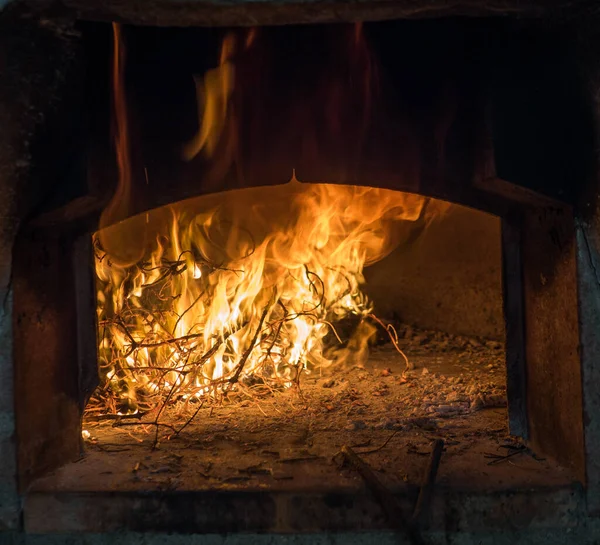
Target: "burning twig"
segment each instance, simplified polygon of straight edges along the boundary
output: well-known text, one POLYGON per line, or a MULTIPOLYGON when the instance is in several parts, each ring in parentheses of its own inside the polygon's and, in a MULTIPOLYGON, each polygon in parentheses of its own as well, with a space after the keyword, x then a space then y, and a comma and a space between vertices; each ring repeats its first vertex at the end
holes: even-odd
MULTIPOLYGON (((369 247, 370 234, 379 226, 371 221, 363 222, 364 195, 359 199, 341 189, 309 187, 294 190, 298 214, 281 226, 264 217, 271 231, 262 231, 259 241, 238 221, 230 222, 226 206, 192 218, 175 210, 170 227, 157 236, 154 247, 134 264, 128 265, 113 260, 102 248, 100 233, 95 239, 96 269, 98 276, 98 311, 103 328, 99 348, 102 384, 92 402, 114 412, 128 413, 205 395, 216 397, 230 392, 246 378, 276 388, 298 386, 303 372, 341 359, 342 352, 357 349, 352 343, 335 350, 328 351, 327 327, 341 345, 345 345, 335 325, 348 317, 371 318, 385 328, 393 345, 411 366, 399 346, 396 332, 372 314, 372 305, 360 288, 363 268, 370 250, 377 254, 377 247, 369 247), (257 307, 271 288, 272 295, 255 332, 257 307), (227 331, 233 331, 231 339, 212 344, 227 331), (311 236, 305 240, 309 224, 311 236), (365 255, 363 242, 370 248, 365 255)), ((386 218, 386 211, 406 209, 405 202, 395 194, 381 195, 379 190, 372 190, 373 206, 381 206, 381 218, 386 218)), ((356 335, 362 340, 361 357, 368 333, 365 329, 356 335)))
POLYGON ((200 300, 204 295, 203 293, 200 293, 194 300, 178 317, 173 328, 173 333, 174 335, 180 322, 183 318, 200 300))
POLYGON ((238 381, 245 364, 249 356, 254 348, 259 335, 262 329, 263 324, 269 309, 270 305, 269 302, 265 307, 261 316, 255 333, 249 346, 244 353, 239 363, 233 376, 229 381, 233 386, 238 381))
POLYGON ((327 325, 333 333, 337 340, 338 340, 339 344, 343 344, 343 342, 336 329, 333 324, 329 321, 325 320, 321 320, 321 323, 323 323, 327 325))
MULTIPOLYGON (((154 450, 157 448, 159 441, 159 419, 162 413, 162 412, 169 402, 177 388, 178 385, 177 382, 174 382, 166 398, 161 406, 158 411, 156 415, 155 421, 152 423, 155 427, 155 435, 153 443, 151 448, 154 450)), ((171 427, 174 431, 176 430, 171 427)))
MULTIPOLYGON (((152 447, 153 451, 155 449, 158 443, 159 423, 159 419, 164 409, 169 402, 180 385, 175 381, 162 405, 157 412, 155 420, 152 424, 156 426, 154 441, 152 447)), ((216 342, 211 348, 203 357, 204 360, 209 359, 217 350, 221 344, 225 341, 229 334, 228 334, 216 342)), ((199 411, 199 409, 184 425, 181 429, 185 428, 195 417, 199 411)), ((179 433, 175 428, 172 428, 176 435, 179 433)))

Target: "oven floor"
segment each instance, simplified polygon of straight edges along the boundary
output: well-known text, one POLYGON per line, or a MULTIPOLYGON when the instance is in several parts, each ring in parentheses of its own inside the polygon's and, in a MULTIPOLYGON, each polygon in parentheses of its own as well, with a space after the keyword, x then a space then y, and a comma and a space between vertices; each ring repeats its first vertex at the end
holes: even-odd
MULTIPOLYGON (((344 467, 338 454, 343 445, 351 446, 410 511, 428 461, 433 439, 446 441, 436 484, 438 505, 432 511, 446 511, 451 497, 461 497, 457 509, 478 509, 483 497, 515 498, 515 490, 524 491, 527 505, 534 505, 539 490, 562 494, 571 489, 572 473, 549 460, 541 459, 508 435, 504 390, 503 355, 498 347, 483 345, 457 350, 431 350, 431 346, 414 347, 409 354, 415 369, 405 372, 402 357, 388 345, 375 350, 366 366, 304 379, 300 392, 291 390, 270 397, 217 405, 206 404, 178 435, 165 425, 159 428, 157 448, 154 418, 89 421, 83 425, 89 433, 84 458, 34 483, 26 502, 25 519, 29 528, 38 531, 107 531, 121 528, 138 529, 140 516, 155 529, 168 531, 194 504, 191 531, 198 531, 197 525, 219 532, 231 517, 247 531, 292 531, 300 525, 302 531, 386 528, 387 522, 360 477, 351 467, 344 467), (265 507, 248 510, 248 504, 265 507), (147 511, 156 514, 148 522, 147 511), (199 510, 205 514, 198 523, 199 510), (313 514, 307 522, 307 510, 313 514)), ((173 406, 158 419, 179 429, 190 417, 173 406)), ((509 507, 504 506, 498 516, 511 516, 509 507)), ((492 524, 488 511, 483 525, 492 524)), ((544 495, 543 505, 553 505, 544 495)), ((434 520, 446 515, 432 513, 434 520)), ((477 524, 471 513, 468 523, 477 524)))

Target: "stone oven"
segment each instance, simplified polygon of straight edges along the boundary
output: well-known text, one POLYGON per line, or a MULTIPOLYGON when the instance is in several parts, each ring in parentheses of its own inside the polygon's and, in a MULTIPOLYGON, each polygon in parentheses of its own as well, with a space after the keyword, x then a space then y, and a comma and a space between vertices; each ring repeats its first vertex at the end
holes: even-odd
POLYGON ((586 2, 496 1, 225 2, 14 0, 0 8, 0 222, 0 536, 130 532, 192 534, 298 534, 297 539, 359 540, 374 533, 412 543, 507 539, 517 531, 529 539, 592 540, 600 507, 598 364, 600 322, 597 115, 600 10, 586 2))

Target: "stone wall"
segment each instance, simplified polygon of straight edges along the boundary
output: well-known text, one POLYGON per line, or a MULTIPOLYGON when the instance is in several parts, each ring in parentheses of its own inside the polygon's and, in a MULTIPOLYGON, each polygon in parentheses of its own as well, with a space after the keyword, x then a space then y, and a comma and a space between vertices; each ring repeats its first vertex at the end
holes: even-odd
POLYGON ((15 4, 4 8, 0 13, 0 238, 0 530, 14 528, 19 524, 20 504, 16 474, 17 467, 14 382, 14 344, 13 327, 18 318, 15 314, 12 282, 13 244, 22 225, 37 211, 42 210, 55 196, 58 180, 64 179, 65 173, 57 168, 56 162, 63 159, 60 149, 66 146, 63 129, 68 131, 72 123, 57 112, 62 101, 70 99, 64 88, 74 66, 78 38, 71 25, 31 19, 15 4))
POLYGON ((258 24, 281 24, 371 21, 401 18, 425 18, 467 16, 478 17, 510 15, 526 18, 551 17, 556 19, 576 13, 584 16, 596 10, 595 3, 584 0, 452 0, 424 0, 420 2, 413 0, 301 0, 130 0, 60 0, 0 0, 0 4, 12 1, 21 3, 43 13, 51 10, 52 14, 62 13, 76 13, 81 19, 110 21, 117 20, 126 23, 162 26, 254 26, 258 24))
POLYGON ((366 290, 374 301, 377 312, 384 316, 394 316, 407 323, 427 329, 440 330, 455 334, 480 336, 500 340, 504 334, 502 298, 500 219, 493 216, 454 204, 450 209, 424 229, 407 223, 407 229, 415 230, 414 235, 389 256, 366 270, 367 286, 366 290))
POLYGON ((578 39, 580 69, 588 85, 587 89, 594 115, 595 138, 594 142, 595 160, 586 192, 581 195, 576 217, 576 241, 579 307, 579 330, 580 334, 578 351, 581 359, 584 428, 585 442, 587 489, 587 501, 589 512, 596 516, 600 516, 600 460, 597 454, 600 448, 600 369, 600 186, 600 91, 600 67, 597 57, 600 46, 600 32, 596 21, 592 19, 582 26, 578 39))

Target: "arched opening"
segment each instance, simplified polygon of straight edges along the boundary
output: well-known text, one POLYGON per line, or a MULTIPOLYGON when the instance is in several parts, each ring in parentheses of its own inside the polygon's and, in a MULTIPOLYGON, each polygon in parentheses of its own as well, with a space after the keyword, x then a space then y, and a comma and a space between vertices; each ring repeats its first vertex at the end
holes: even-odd
MULTIPOLYGON (((360 186, 299 183, 295 178, 286 185, 236 190, 194 198, 138 215, 94 234, 96 271, 100 384, 87 407, 86 433, 114 443, 114 423, 98 427, 98 422, 138 419, 149 425, 148 415, 155 415, 153 440, 163 442, 179 429, 192 430, 193 420, 225 406, 236 426, 244 427, 246 414, 252 427, 263 403, 287 406, 301 422, 310 408, 314 420, 339 418, 338 429, 401 429, 411 419, 470 415, 485 408, 506 408, 499 219, 458 205, 403 192, 360 186), (344 397, 351 390, 361 390, 362 418, 358 419, 344 397)), ((499 411, 485 413, 497 419, 499 411)))
POLYGON ((81 25, 87 65, 85 150, 87 182, 65 183, 52 211, 40 210, 16 243, 14 273, 19 469, 23 490, 47 471, 77 457, 83 432, 84 459, 34 483, 29 525, 45 528, 36 517, 50 501, 59 514, 73 510, 75 523, 96 530, 276 531, 390 527, 363 493, 355 471, 331 461, 344 445, 365 456, 401 500, 410 503, 433 439, 447 441, 441 478, 461 506, 479 503, 464 500, 492 490, 555 485, 563 490, 585 475, 573 213, 572 205, 589 158, 588 126, 577 86, 554 85, 558 80, 575 81, 572 53, 546 28, 521 27, 512 20, 442 19, 363 24, 218 29, 133 27, 97 23, 81 25), (504 447, 517 453, 528 477, 502 471, 505 459, 484 457, 504 447), (535 99, 539 87, 546 89, 543 104, 564 106, 554 124, 539 124, 545 110, 535 99), (57 507, 55 491, 68 499, 57 507), (32 343, 41 334, 53 343, 32 343), (567 333, 561 319, 575 326, 567 333))

